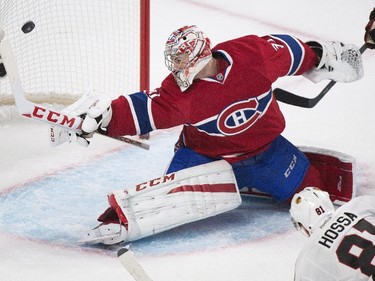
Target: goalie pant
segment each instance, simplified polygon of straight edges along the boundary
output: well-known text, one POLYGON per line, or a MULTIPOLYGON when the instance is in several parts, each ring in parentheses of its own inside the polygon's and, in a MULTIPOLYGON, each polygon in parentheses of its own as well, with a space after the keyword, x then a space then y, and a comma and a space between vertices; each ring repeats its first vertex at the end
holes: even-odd
POLYGON ((116 191, 108 195, 110 207, 98 220, 104 222, 89 232, 81 242, 92 243, 114 244, 124 241, 133 241, 168 230, 187 223, 199 220, 237 208, 241 203, 241 198, 231 166, 225 160, 221 160, 175 172, 137 185, 133 189, 116 191))

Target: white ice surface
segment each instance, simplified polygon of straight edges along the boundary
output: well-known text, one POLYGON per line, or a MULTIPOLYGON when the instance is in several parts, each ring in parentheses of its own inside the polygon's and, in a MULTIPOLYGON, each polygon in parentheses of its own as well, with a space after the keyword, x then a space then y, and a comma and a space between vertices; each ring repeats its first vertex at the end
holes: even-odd
MULTIPOLYGON (((374 6, 373 1, 333 0, 300 1, 296 0, 283 1, 203 0, 199 1, 179 0, 151 1, 151 86, 156 88, 167 73, 164 63, 163 52, 164 41, 173 30, 185 24, 195 24, 204 29, 214 43, 246 34, 290 33, 302 39, 337 40, 353 43, 359 46, 363 44, 364 27, 374 6)), ((162 173, 172 154, 172 146, 178 134, 177 129, 153 133, 150 142, 151 152, 135 152, 133 147, 97 135, 87 149, 74 144, 51 148, 48 143, 48 127, 28 120, 0 123, 0 194, 15 190, 20 186, 37 182, 49 175, 53 176, 72 167, 83 166, 102 159, 106 155, 120 151, 130 151, 136 155, 130 160, 121 164, 133 169, 128 179, 130 183, 140 182, 162 173)), ((372 85, 375 73, 375 51, 367 50, 364 55, 365 77, 360 81, 348 84, 337 84, 314 109, 305 109, 281 104, 288 125, 283 135, 297 145, 322 147, 343 152, 356 158, 358 166, 358 194, 375 194, 375 134, 374 129, 375 119, 373 109, 375 102, 375 91, 372 85)), ((154 280, 166 281, 187 280, 195 281, 212 280, 250 280, 261 281, 292 280, 294 262, 306 238, 292 229, 281 234, 247 242, 236 246, 191 253, 176 252, 175 254, 139 256, 139 261, 154 280)), ((78 280, 83 281, 132 280, 113 255, 66 247, 10 234, 3 225, 0 231, 0 281, 55 281, 78 280)), ((276 82, 282 87, 307 96, 312 96, 318 93, 326 83, 315 85, 302 78, 287 79, 276 82)), ((97 214, 88 214, 87 220, 94 220, 97 214)), ((23 212, 20 204, 19 213, 23 212)), ((257 227, 262 228, 262 222, 257 227)))

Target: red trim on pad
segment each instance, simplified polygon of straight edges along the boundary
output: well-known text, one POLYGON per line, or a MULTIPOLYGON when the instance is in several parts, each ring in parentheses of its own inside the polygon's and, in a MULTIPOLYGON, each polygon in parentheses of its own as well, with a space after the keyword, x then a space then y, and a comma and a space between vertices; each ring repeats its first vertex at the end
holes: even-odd
POLYGON ((234 183, 228 183, 226 184, 210 184, 190 185, 184 185, 173 189, 168 193, 187 192, 212 192, 210 193, 227 192, 233 193, 237 192, 237 189, 234 183))

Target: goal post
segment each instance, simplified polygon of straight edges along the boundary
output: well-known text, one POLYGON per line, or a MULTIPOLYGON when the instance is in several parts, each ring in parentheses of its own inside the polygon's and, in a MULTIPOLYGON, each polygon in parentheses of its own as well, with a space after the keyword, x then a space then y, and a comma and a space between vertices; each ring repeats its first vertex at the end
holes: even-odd
POLYGON ((141 13, 140 32, 141 30, 140 37, 140 43, 141 41, 140 48, 140 89, 144 89, 149 90, 150 79, 149 75, 150 71, 150 0, 140 0, 141 7, 140 8, 141 13))
MULTIPOLYGON (((72 103, 89 90, 107 95, 113 98, 149 88, 150 0, 61 0, 57 1, 45 0, 24 0, 20 1, 2 0, 0 4, 0 25, 4 30, 11 44, 19 71, 23 88, 27 98, 35 102, 61 105, 65 106, 72 103)), ((9 82, 2 69, 0 60, 0 120, 14 117, 14 110, 9 110, 14 104, 14 100, 9 82)))

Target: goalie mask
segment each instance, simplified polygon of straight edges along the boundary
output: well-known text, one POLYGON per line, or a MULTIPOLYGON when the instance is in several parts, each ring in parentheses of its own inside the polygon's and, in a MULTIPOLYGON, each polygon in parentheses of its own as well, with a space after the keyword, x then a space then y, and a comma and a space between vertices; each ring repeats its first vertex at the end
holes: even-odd
POLYGON ((301 231, 304 235, 309 236, 312 234, 315 229, 323 224, 331 217, 335 210, 328 193, 317 188, 307 187, 302 191, 294 195, 292 199, 290 211, 292 218, 293 223, 297 230, 301 231))
POLYGON ((205 36, 203 32, 198 30, 196 26, 192 25, 193 26, 185 26, 174 31, 169 37, 166 43, 164 55, 165 55, 165 61, 166 65, 173 75, 176 82, 182 91, 184 91, 191 85, 194 78, 198 72, 202 70, 212 57, 210 40, 205 36))

